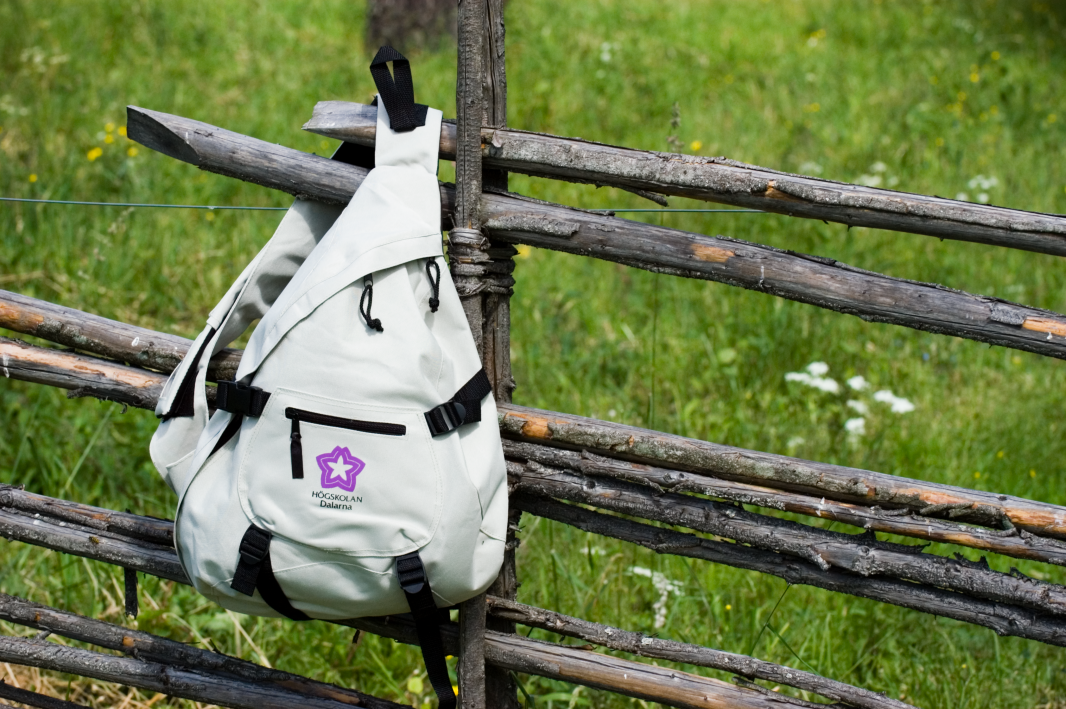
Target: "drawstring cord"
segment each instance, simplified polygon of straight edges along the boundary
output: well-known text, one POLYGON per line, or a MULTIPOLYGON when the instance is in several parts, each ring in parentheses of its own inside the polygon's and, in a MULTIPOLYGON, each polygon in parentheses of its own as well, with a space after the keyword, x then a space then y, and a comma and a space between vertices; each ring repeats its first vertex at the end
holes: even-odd
POLYGON ((383 332, 383 328, 380 319, 372 318, 370 313, 373 299, 373 278, 372 274, 368 274, 364 279, 364 287, 359 306, 360 313, 363 317, 367 326, 379 332, 383 332))
POLYGON ((440 273, 440 269, 434 258, 426 261, 426 271, 433 289, 433 295, 429 300, 430 310, 435 313, 438 309, 439 305, 440 273), (434 270, 436 274, 434 277, 434 270))

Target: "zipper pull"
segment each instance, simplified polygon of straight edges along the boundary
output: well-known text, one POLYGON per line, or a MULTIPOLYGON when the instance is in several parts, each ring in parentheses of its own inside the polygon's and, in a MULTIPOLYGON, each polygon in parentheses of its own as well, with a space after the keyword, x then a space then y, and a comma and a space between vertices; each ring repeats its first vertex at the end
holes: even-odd
POLYGON ((428 300, 431 312, 436 313, 439 307, 440 273, 440 269, 435 259, 429 259, 426 263, 426 273, 430 280, 433 295, 428 300))
POLYGON ((292 423, 290 439, 290 450, 292 474, 293 479, 302 479, 304 476, 301 437, 299 423, 299 415, 295 412, 290 412, 292 423))
POLYGON ((371 310, 373 299, 373 273, 364 276, 364 288, 360 300, 359 307, 360 313, 368 327, 379 332, 383 332, 383 328, 380 319, 371 317, 371 310))

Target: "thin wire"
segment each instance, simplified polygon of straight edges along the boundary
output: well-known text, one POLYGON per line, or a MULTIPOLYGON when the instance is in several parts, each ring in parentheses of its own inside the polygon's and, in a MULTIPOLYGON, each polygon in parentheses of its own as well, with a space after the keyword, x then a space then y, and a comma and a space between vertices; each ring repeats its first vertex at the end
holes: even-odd
POLYGON ((214 205, 155 204, 149 203, 103 202, 18 198, 0 197, 0 201, 72 205, 89 206, 143 207, 154 208, 196 209, 217 210, 279 211, 287 211, 287 207, 224 206, 214 205))

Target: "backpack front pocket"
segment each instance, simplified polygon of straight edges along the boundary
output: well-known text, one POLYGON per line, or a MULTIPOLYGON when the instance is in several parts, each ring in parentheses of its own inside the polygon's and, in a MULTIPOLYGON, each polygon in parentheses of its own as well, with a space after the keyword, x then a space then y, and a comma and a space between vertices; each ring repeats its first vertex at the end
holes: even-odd
POLYGON ((273 392, 242 453, 238 484, 242 505, 253 523, 290 540, 325 550, 357 555, 396 556, 422 547, 432 538, 441 514, 442 483, 439 462, 421 409, 350 403, 283 389, 273 392))

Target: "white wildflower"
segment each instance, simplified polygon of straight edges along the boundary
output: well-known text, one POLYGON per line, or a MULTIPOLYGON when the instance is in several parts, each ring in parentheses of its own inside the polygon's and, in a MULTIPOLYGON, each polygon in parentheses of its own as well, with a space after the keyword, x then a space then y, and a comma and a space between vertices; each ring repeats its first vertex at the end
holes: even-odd
POLYGON ((998 178, 994 176, 985 176, 980 174, 973 177, 966 185, 972 190, 977 190, 986 191, 997 187, 999 184, 998 178))
POLYGON ((806 443, 805 438, 798 436, 794 436, 788 440, 786 444, 787 448, 792 449, 796 448, 806 443))
POLYGON ((870 166, 870 171, 874 173, 883 173, 887 171, 887 165, 883 162, 879 161, 870 166))
POLYGON ((849 399, 846 403, 847 407, 855 411, 861 415, 867 415, 869 412, 869 406, 861 400, 849 399))
POLYGON ((870 187, 878 187, 882 184, 883 180, 882 175, 875 175, 863 174, 856 179, 856 183, 862 185, 870 187))
POLYGON ((977 195, 977 201, 982 204, 988 204, 990 200, 990 195, 986 192, 982 192, 977 195))
POLYGON ((868 388, 869 384, 862 375, 856 375, 846 380, 847 385, 852 389, 856 391, 861 391, 868 388))
POLYGON ((955 200, 962 201, 969 201, 969 195, 965 192, 960 192, 955 196, 955 200))
POLYGON ((822 174, 824 168, 819 164, 812 161, 806 161, 799 166, 799 172, 803 174, 818 175, 822 174))
POLYGON ((838 382, 830 378, 823 377, 822 375, 828 372, 828 365, 822 362, 815 362, 808 365, 807 372, 794 372, 786 373, 785 380, 801 383, 828 393, 834 394, 839 392, 840 388, 838 382))
POLYGON ((882 403, 889 404, 892 412, 899 414, 908 413, 915 410, 915 405, 907 399, 895 395, 889 390, 880 390, 873 395, 874 400, 882 403))
POLYGON ((659 599, 653 604, 654 618, 654 627, 658 629, 664 627, 666 622, 668 597, 671 593, 678 595, 683 591, 683 585, 679 582, 671 580, 661 573, 644 568, 634 566, 629 569, 630 573, 651 579, 654 587, 659 594, 659 599))
POLYGON ((860 436, 865 435, 866 431, 865 426, 865 418, 859 417, 847 419, 844 424, 844 427, 849 436, 860 436))
POLYGON ((600 58, 602 62, 606 63, 610 63, 612 60, 612 53, 613 45, 609 42, 603 42, 601 45, 601 51, 600 58))
POLYGON ((806 371, 813 376, 820 377, 828 373, 829 367, 825 362, 812 362, 806 367, 806 371))

